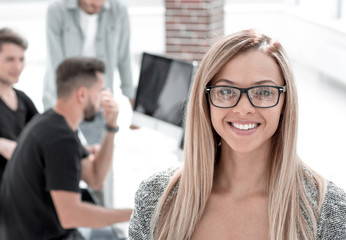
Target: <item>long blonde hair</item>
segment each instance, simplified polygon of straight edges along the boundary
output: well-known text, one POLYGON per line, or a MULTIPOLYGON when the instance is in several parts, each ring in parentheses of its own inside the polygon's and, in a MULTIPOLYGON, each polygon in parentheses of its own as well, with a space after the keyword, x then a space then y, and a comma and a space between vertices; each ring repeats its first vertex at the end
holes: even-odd
POLYGON ((286 84, 287 90, 282 116, 277 130, 272 139, 272 160, 268 167, 269 172, 268 199, 269 235, 271 240, 316 239, 318 213, 325 194, 325 184, 323 178, 309 168, 298 158, 296 153, 297 131, 297 94, 293 74, 286 55, 280 43, 265 35, 252 30, 244 30, 222 38, 211 47, 202 60, 194 80, 187 109, 184 151, 184 164, 172 178, 160 199, 153 216, 151 224, 151 230, 153 239, 181 240, 190 238, 198 222, 202 215, 212 189, 213 183, 214 168, 218 153, 218 145, 220 138, 213 129, 210 118, 209 105, 204 91, 205 87, 230 59, 239 53, 252 49, 256 49, 265 53, 275 59, 279 66, 286 84), (306 181, 316 190, 317 194, 316 202, 307 192, 306 181), (179 185, 176 191, 174 190, 176 185, 179 185))

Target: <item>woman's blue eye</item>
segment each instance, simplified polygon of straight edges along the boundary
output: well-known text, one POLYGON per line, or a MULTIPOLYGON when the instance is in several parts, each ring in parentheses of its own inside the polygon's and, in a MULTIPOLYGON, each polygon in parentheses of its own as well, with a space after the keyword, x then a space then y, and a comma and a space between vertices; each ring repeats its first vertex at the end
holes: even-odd
POLYGON ((270 91, 266 90, 262 90, 257 93, 258 94, 264 96, 268 96, 272 94, 270 91))
POLYGON ((231 91, 228 89, 221 89, 219 92, 220 94, 227 95, 231 94, 231 91))
POLYGON ((256 95, 265 96, 269 96, 273 95, 273 92, 269 89, 263 89, 256 91, 256 95))
POLYGON ((232 96, 236 94, 235 93, 232 89, 228 88, 222 88, 218 90, 218 95, 228 96, 232 96))

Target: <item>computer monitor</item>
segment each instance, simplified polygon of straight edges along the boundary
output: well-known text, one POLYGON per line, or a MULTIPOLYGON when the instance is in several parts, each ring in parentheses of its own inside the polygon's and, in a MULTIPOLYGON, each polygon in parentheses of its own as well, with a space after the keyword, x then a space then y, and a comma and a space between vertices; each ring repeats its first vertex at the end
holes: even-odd
POLYGON ((144 52, 142 58, 137 92, 134 109, 134 119, 133 123, 137 125, 155 128, 161 131, 171 131, 166 129, 177 127, 181 129, 183 124, 184 114, 192 80, 194 70, 194 66, 193 62, 182 61, 168 57, 144 52), (160 128, 161 125, 166 125, 165 129, 160 128))
POLYGON ((173 125, 182 126, 183 122, 183 116, 192 80, 193 68, 193 63, 178 60, 167 57, 147 53, 143 53, 140 73, 134 111, 144 114, 153 118, 159 119, 173 125))

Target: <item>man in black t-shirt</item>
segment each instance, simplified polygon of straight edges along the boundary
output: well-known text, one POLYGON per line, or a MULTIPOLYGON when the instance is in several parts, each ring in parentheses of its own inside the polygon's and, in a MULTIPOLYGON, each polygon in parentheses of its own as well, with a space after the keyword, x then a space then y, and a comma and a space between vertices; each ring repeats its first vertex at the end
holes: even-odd
POLYGON ((23 92, 14 88, 13 85, 18 82, 21 73, 24 67, 24 54, 27 47, 27 43, 25 39, 8 28, 2 28, 0 31, 0 183, 7 162, 11 157, 16 145, 16 140, 24 127, 34 115, 38 112, 30 98, 23 92))
POLYGON ((92 189, 100 189, 111 166, 113 155, 114 136, 118 129, 117 122, 118 108, 109 90, 103 90, 104 80, 103 81, 104 65, 101 61, 91 58, 71 58, 63 61, 57 69, 57 91, 58 99, 55 107, 34 118, 23 131, 18 140, 17 146, 4 174, 0 195, 1 208, 0 239, 83 239, 76 228, 81 227, 99 228, 119 222, 129 221, 132 209, 108 209, 80 201, 79 183, 82 178, 92 189), (92 120, 102 105, 106 124, 106 132, 101 146, 88 153, 81 144, 76 133, 78 126, 82 120, 92 120))

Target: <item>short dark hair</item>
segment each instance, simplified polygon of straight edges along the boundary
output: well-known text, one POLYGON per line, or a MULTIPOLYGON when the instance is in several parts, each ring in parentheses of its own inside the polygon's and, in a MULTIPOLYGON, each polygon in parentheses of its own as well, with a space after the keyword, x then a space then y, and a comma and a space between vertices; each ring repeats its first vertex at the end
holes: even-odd
POLYGON ((88 88, 97 81, 96 71, 97 72, 105 73, 105 66, 103 62, 95 58, 79 57, 71 57, 73 58, 68 58, 61 62, 56 71, 56 76, 57 94, 58 98, 62 98, 67 97, 77 88, 81 86, 84 86, 88 88))
POLYGON ((27 49, 28 45, 27 41, 20 35, 12 30, 8 28, 3 28, 1 29, 0 30, 0 52, 2 49, 2 45, 6 43, 11 43, 17 45, 25 50, 27 49))

